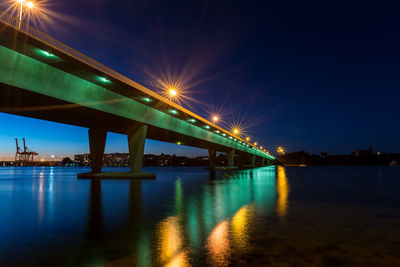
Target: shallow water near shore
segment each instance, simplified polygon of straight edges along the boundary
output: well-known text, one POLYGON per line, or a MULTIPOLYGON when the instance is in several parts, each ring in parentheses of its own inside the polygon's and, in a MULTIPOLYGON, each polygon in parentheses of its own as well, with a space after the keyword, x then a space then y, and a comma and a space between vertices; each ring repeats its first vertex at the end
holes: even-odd
MULTIPOLYGON (((229 172, 220 170, 212 173, 203 168, 144 168, 145 172, 157 173, 157 180, 77 180, 77 173, 88 172, 88 168, 38 167, 0 167, 0 266, 7 266, 104 266, 205 266, 256 265, 289 266, 323 266, 387 266, 400 265, 400 167, 272 167, 229 172)), ((123 168, 105 168, 105 171, 128 171, 123 168)))

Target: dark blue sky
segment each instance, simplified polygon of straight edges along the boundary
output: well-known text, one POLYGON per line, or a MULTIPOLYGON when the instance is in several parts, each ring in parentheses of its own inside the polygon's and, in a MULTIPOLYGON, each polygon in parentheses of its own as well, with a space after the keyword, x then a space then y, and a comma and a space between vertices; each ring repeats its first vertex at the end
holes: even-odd
MULTIPOLYGON (((397 1, 278 1, 150 1, 68 0, 55 3, 48 1, 48 9, 53 12, 51 21, 44 22, 46 32, 82 52, 151 88, 153 79, 168 71, 182 76, 190 87, 186 94, 197 101, 189 101, 190 109, 204 116, 207 110, 223 108, 225 122, 241 122, 249 128, 245 131, 272 151, 280 144, 290 151, 305 149, 312 152, 346 153, 372 145, 375 151, 388 152, 400 151, 400 131, 398 106, 399 100, 400 30, 400 5, 397 1)), ((0 125, 9 125, 0 132, 1 147, 6 147, 5 151, 14 152, 12 140, 15 136, 31 139, 31 146, 43 154, 70 154, 88 151, 86 129, 0 114, 0 125)), ((157 153, 161 152, 193 155, 206 153, 172 145, 162 145, 157 142, 149 142, 145 152, 157 153)), ((126 151, 125 137, 113 135, 108 146, 108 151, 126 151)))

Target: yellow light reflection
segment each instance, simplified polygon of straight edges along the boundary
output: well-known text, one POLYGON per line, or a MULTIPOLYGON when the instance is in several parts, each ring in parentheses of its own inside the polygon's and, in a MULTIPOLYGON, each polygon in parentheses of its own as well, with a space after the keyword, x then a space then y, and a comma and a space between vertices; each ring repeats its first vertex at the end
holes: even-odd
POLYGON ((277 189, 278 193, 277 208, 277 212, 279 216, 283 217, 286 215, 288 207, 288 206, 289 184, 287 178, 285 170, 285 168, 281 166, 277 166, 277 189))
POLYGON ((183 236, 181 226, 179 222, 179 218, 175 216, 171 216, 173 217, 168 217, 161 221, 158 227, 158 242, 157 247, 158 249, 159 261, 162 265, 173 266, 189 266, 189 257, 187 251, 184 250, 183 245, 183 236))
POLYGON ((230 243, 229 238, 229 225, 228 221, 223 221, 217 225, 212 231, 208 237, 206 246, 209 256, 212 265, 217 266, 225 266, 229 265, 229 257, 231 253, 230 243))
POLYGON ((231 225, 232 239, 233 246, 235 249, 235 251, 242 252, 247 249, 248 245, 249 237, 249 220, 251 211, 249 206, 245 205, 240 209, 235 214, 232 219, 231 225))
POLYGON ((190 265, 188 261, 188 256, 186 252, 184 251, 182 251, 171 259, 165 266, 168 267, 179 267, 188 266, 190 265))

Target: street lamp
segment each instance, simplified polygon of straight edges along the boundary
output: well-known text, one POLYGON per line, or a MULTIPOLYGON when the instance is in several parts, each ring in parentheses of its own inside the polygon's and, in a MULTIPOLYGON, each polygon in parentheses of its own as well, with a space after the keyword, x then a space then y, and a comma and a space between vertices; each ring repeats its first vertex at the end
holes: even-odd
POLYGON ((177 93, 176 89, 172 88, 170 89, 169 90, 169 94, 172 98, 173 97, 177 95, 177 93))
POLYGON ((17 0, 17 2, 19 6, 19 29, 21 29, 21 25, 22 19, 23 8, 24 4, 26 5, 28 9, 30 9, 34 8, 35 4, 33 2, 29 1, 28 2, 24 0, 17 0))
POLYGON ((215 114, 212 118, 213 122, 215 123, 219 121, 219 117, 216 115, 215 114))

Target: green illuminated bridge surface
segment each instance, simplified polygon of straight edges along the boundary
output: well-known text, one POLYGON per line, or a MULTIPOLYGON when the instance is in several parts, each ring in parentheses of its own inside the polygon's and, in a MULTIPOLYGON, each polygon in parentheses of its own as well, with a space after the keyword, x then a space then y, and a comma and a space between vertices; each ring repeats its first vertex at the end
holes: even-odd
POLYGON ((151 139, 226 152, 234 151, 235 154, 246 155, 273 160, 274 157, 216 125, 124 76, 26 24, 22 23, 20 29, 17 20, 9 15, 0 11, 0 112, 14 114, 96 129, 125 134, 129 134, 130 128, 134 125, 146 125, 145 137, 151 139))

